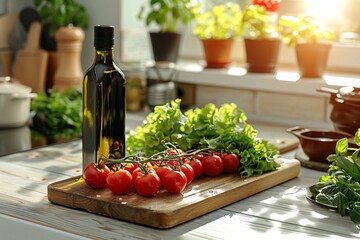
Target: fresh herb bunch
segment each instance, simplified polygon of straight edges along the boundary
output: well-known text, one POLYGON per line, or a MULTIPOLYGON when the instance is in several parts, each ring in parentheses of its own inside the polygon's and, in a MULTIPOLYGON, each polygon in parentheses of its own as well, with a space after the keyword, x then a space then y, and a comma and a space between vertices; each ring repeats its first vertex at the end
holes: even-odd
POLYGON ((68 139, 80 137, 82 130, 82 92, 74 88, 71 88, 63 92, 57 91, 49 88, 48 93, 39 93, 37 97, 31 101, 31 112, 33 116, 32 123, 30 127, 37 138, 45 138, 49 140, 53 140, 59 138, 68 139))
MULTIPOLYGON (((308 188, 311 194, 311 198, 318 202, 318 203, 330 206, 335 207, 342 216, 349 215, 352 221, 360 225, 360 165, 358 161, 358 155, 360 151, 360 148, 349 148, 348 139, 345 138, 338 141, 336 147, 336 153, 329 155, 327 159, 331 162, 328 170, 328 174, 321 177, 318 183, 308 188), (353 151, 352 155, 347 155, 349 151, 353 151)), ((360 146, 360 128, 356 133, 354 138, 357 146, 360 146)))
POLYGON ((224 151, 236 153, 241 159, 240 175, 243 177, 258 176, 266 172, 275 170, 280 166, 275 160, 279 153, 278 148, 257 137, 258 132, 250 125, 246 123, 247 119, 243 111, 238 108, 235 104, 223 104, 219 109, 213 104, 209 104, 202 108, 190 109, 183 113, 180 109, 181 100, 177 99, 162 106, 156 106, 153 112, 150 113, 143 124, 130 132, 126 142, 127 154, 130 155, 140 151, 145 156, 150 156, 165 149, 162 141, 174 143, 179 148, 185 151, 204 148, 221 149, 224 151))

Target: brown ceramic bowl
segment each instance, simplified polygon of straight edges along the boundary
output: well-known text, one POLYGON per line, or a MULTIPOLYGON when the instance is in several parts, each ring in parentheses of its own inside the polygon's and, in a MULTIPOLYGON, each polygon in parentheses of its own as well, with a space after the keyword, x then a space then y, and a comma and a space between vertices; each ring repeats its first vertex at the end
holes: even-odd
POLYGON ((322 92, 329 93, 331 94, 330 98, 329 103, 333 105, 333 107, 330 115, 330 119, 333 123, 335 130, 347 132, 354 135, 358 129, 360 125, 360 88, 348 87, 343 87, 338 90, 324 87, 322 87, 316 90, 322 92))
POLYGON ((294 127, 286 130, 288 132, 294 135, 299 139, 301 147, 304 152, 309 158, 309 160, 316 161, 324 162, 328 162, 327 158, 330 154, 334 154, 336 146, 337 141, 343 138, 348 138, 350 143, 354 137, 349 133, 344 132, 340 131, 324 130, 312 130, 299 127, 294 127))

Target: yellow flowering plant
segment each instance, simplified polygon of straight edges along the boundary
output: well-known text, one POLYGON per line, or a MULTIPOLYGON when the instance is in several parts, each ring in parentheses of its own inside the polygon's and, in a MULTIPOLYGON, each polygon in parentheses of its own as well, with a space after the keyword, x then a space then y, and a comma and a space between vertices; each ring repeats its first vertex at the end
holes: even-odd
POLYGON ((283 41, 286 45, 294 47, 299 43, 316 43, 322 40, 326 40, 330 41, 335 39, 335 34, 333 30, 325 27, 323 25, 320 21, 316 20, 313 16, 303 14, 298 16, 283 16, 279 18, 278 23, 278 30, 282 35, 283 41))
POLYGON ((268 15, 265 7, 258 5, 254 5, 252 4, 245 7, 243 11, 242 24, 243 25, 242 30, 243 28, 242 36, 245 38, 255 39, 272 38, 278 37, 278 33, 275 24, 272 24, 269 16, 268 15))
POLYGON ((196 24, 193 31, 194 34, 201 39, 225 39, 233 37, 240 36, 242 31, 242 14, 241 10, 240 5, 233 3, 229 3, 225 4, 219 5, 214 6, 211 10, 198 15, 196 18, 196 24))

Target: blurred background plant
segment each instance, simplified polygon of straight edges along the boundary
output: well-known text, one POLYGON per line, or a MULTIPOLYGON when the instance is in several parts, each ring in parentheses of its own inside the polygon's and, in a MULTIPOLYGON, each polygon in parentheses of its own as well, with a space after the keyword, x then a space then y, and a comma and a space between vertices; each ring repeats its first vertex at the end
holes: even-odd
POLYGON ((228 4, 215 5, 211 10, 198 15, 196 19, 196 24, 193 31, 195 35, 201 39, 223 39, 240 36, 242 31, 242 13, 239 5, 234 3, 226 3, 228 4))
POLYGON ((49 88, 48 93, 39 93, 37 97, 32 100, 31 106, 32 122, 30 127, 36 140, 47 139, 50 143, 57 139, 72 139, 81 137, 82 129, 82 92, 74 88, 71 88, 62 92, 49 88))
POLYGON ((287 45, 293 47, 300 43, 316 43, 323 40, 331 41, 335 39, 335 34, 333 30, 328 28, 324 27, 322 23, 310 15, 301 14, 297 16, 281 16, 278 21, 278 31, 282 34, 283 42, 287 45))
POLYGON ((34 0, 34 4, 38 11, 39 11, 41 22, 49 27, 51 37, 54 36, 55 32, 59 27, 64 26, 71 24, 80 28, 85 29, 88 27, 88 16, 86 8, 82 5, 78 3, 74 0, 34 0))
POLYGON ((255 39, 271 38, 275 38, 279 36, 276 24, 272 22, 266 9, 263 5, 251 4, 245 7, 243 11, 242 24, 242 37, 246 38, 255 39))
POLYGON ((199 11, 199 5, 195 2, 191 0, 149 0, 147 5, 142 5, 137 16, 139 20, 145 20, 146 26, 150 26, 153 23, 159 27, 161 32, 177 32, 180 26, 189 24, 193 20, 194 20, 199 11))

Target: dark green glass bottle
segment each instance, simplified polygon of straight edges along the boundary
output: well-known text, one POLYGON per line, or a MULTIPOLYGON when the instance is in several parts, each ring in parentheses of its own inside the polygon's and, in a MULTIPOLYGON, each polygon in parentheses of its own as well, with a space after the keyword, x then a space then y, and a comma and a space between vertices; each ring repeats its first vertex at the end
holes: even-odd
POLYGON ((82 133, 83 155, 83 169, 89 164, 93 162, 97 163, 103 158, 120 158, 125 156, 125 78, 121 70, 115 65, 113 53, 114 39, 114 26, 107 26, 99 25, 94 27, 94 36, 95 58, 93 65, 86 71, 83 81, 83 129, 82 133))

